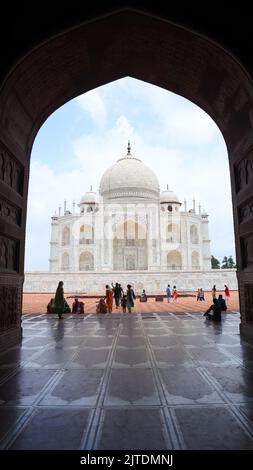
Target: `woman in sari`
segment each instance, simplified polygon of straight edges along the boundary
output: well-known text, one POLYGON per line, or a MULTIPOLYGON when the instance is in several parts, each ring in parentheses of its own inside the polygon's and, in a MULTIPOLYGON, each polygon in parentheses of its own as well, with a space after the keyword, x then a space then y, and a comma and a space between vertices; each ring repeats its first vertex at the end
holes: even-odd
POLYGON ((58 315, 59 319, 61 319, 64 312, 65 304, 64 298, 63 281, 60 281, 57 288, 54 301, 55 308, 56 312, 58 315))
POLYGON ((131 286, 132 285, 127 285, 126 299, 126 303, 128 311, 128 313, 132 313, 131 312, 132 307, 134 307, 134 301, 135 295, 133 290, 131 286))
POLYGON ((111 288, 110 289, 109 285, 106 285, 106 303, 108 308, 108 312, 111 313, 112 313, 113 301, 113 292, 111 288))

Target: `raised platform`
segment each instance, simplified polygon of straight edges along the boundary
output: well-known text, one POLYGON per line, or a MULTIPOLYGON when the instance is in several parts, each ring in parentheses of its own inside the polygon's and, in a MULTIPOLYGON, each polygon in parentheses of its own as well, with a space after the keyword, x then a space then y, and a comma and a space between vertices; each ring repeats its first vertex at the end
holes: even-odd
POLYGON ((164 293, 168 284, 172 286, 176 285, 178 290, 191 292, 201 288, 205 291, 210 291, 215 283, 217 290, 223 290, 226 283, 231 290, 238 290, 237 278, 235 269, 219 269, 221 270, 197 271, 178 271, 156 272, 138 271, 90 272, 75 272, 69 273, 63 272, 59 273, 41 272, 26 272, 23 292, 55 292, 57 285, 61 279, 64 283, 64 290, 67 292, 104 293, 105 285, 118 282, 125 288, 129 282, 138 293, 144 288, 148 294, 155 294, 164 293))

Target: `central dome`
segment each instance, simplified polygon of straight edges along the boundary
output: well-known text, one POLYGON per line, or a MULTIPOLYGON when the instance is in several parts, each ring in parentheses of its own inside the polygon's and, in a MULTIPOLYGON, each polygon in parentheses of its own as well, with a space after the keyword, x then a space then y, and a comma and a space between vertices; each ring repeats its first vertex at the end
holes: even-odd
POLYGON ((124 198, 156 200, 159 198, 160 189, 157 177, 153 171, 139 159, 132 156, 130 152, 130 144, 128 144, 128 152, 126 156, 120 159, 105 172, 101 179, 99 191, 101 195, 107 199, 120 199, 124 198))

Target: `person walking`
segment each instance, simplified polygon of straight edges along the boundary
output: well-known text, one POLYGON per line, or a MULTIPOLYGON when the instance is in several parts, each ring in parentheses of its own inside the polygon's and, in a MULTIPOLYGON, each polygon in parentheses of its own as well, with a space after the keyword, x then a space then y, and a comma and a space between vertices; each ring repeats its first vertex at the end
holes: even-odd
POLYGON ((127 296, 124 294, 121 298, 121 302, 122 312, 125 313, 126 313, 127 301, 127 296))
POLYGON ((230 295, 230 293, 229 289, 227 285, 224 285, 225 291, 225 299, 227 303, 228 303, 230 295))
POLYGON ((59 319, 61 319, 64 312, 65 305, 64 294, 63 285, 63 281, 59 281, 55 296, 54 303, 56 312, 58 315, 59 319))
POLYGON ((171 291, 169 283, 166 289, 166 294, 168 304, 170 301, 171 295, 171 291))
POLYGON ((177 290, 175 285, 174 284, 172 293, 173 301, 173 302, 177 302, 178 294, 177 290))
POLYGON ((212 292, 212 294, 213 302, 215 298, 216 300, 216 285, 213 285, 212 292))
POLYGON ((117 282, 116 285, 114 289, 114 296, 115 300, 116 308, 118 308, 120 304, 121 294, 121 288, 117 282))
POLYGON ((113 292, 109 285, 106 285, 106 302, 108 310, 108 313, 112 313, 113 301, 113 292))
POLYGON ((126 303, 128 311, 128 313, 131 313, 131 309, 134 307, 134 303, 135 295, 131 285, 129 283, 127 286, 126 298, 127 302, 126 303))

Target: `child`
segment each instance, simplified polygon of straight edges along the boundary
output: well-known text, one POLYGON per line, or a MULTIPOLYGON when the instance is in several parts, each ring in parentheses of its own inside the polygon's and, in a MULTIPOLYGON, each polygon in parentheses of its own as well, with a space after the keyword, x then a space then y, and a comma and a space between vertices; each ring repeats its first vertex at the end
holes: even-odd
POLYGON ((121 299, 121 303, 122 311, 124 313, 126 313, 127 299, 125 293, 121 299))

